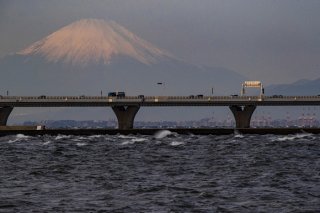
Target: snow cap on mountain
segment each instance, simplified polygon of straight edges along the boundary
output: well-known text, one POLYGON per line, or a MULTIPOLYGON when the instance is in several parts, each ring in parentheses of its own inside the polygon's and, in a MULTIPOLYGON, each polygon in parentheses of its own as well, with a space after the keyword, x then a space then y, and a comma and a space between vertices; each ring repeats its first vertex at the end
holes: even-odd
POLYGON ((108 21, 96 19, 83 19, 70 24, 62 28, 43 39, 32 44, 32 45, 17 53, 23 55, 32 55, 34 54, 44 56, 48 61, 53 62, 63 61, 64 62, 76 65, 84 65, 93 62, 102 62, 106 64, 110 63, 113 56, 122 55, 127 56, 145 64, 153 64, 163 57, 171 57, 170 54, 156 47, 150 43, 140 38, 125 28, 113 21, 108 21))

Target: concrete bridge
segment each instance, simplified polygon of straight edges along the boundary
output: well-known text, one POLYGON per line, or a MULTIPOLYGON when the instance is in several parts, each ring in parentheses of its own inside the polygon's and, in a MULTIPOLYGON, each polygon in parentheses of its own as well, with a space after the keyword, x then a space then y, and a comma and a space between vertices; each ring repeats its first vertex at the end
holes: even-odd
POLYGON ((198 97, 188 96, 148 96, 144 97, 140 96, 113 97, 107 96, 0 96, 0 125, 5 126, 7 122, 8 118, 14 107, 111 107, 115 114, 118 120, 118 129, 132 129, 136 113, 139 111, 140 107, 144 107, 193 106, 225 106, 229 107, 233 114, 236 122, 236 128, 249 128, 252 115, 257 106, 297 106, 320 105, 320 96, 261 96, 202 96, 198 97))

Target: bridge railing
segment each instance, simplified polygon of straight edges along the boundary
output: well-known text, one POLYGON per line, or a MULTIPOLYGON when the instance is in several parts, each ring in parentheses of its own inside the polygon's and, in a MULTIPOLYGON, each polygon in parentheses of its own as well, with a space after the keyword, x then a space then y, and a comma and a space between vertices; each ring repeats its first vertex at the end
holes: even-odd
POLYGON ((234 100, 259 101, 267 100, 271 101, 273 100, 277 101, 281 100, 286 101, 286 100, 290 101, 295 100, 306 100, 310 99, 312 100, 317 99, 315 100, 320 100, 320 96, 280 96, 221 96, 180 96, 146 96, 142 97, 134 96, 116 97, 100 96, 83 96, 85 95, 77 96, 47 96, 41 95, 43 96, 0 96, 0 100, 5 100, 16 101, 14 100, 23 101, 21 100, 30 101, 43 101, 48 100, 52 101, 69 100, 111 100, 109 99, 116 100, 139 100, 150 101, 154 100, 163 101, 180 101, 184 100, 193 101, 191 100, 200 101, 198 100, 209 101, 230 100, 230 101, 234 100))

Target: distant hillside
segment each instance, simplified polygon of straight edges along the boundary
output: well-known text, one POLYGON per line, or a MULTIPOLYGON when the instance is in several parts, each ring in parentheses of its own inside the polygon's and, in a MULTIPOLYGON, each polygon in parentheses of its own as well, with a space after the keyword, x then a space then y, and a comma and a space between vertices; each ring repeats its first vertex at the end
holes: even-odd
POLYGON ((319 95, 320 93, 320 78, 313 80, 302 79, 291 84, 287 84, 271 85, 265 88, 265 94, 268 95, 276 95, 274 94, 283 95, 319 95))

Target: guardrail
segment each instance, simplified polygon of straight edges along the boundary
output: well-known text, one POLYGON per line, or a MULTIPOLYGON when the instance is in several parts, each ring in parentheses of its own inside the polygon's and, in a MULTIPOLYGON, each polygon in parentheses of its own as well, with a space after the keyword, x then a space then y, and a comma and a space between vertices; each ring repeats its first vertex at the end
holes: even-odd
POLYGON ((199 100, 199 99, 208 100, 208 99, 213 100, 220 99, 225 100, 223 99, 241 100, 260 99, 264 100, 269 99, 320 99, 319 95, 315 96, 284 96, 280 97, 268 96, 205 96, 201 97, 193 96, 195 97, 187 96, 146 96, 142 97, 134 96, 116 97, 112 96, 0 96, 0 100, 12 99, 35 100, 44 100, 48 99, 53 100, 51 99, 61 100, 65 99, 76 100, 87 99, 92 100, 111 99, 109 98, 116 99, 126 99, 124 100, 133 99, 152 99, 179 100, 181 99, 186 100, 190 100, 194 99, 199 100))

